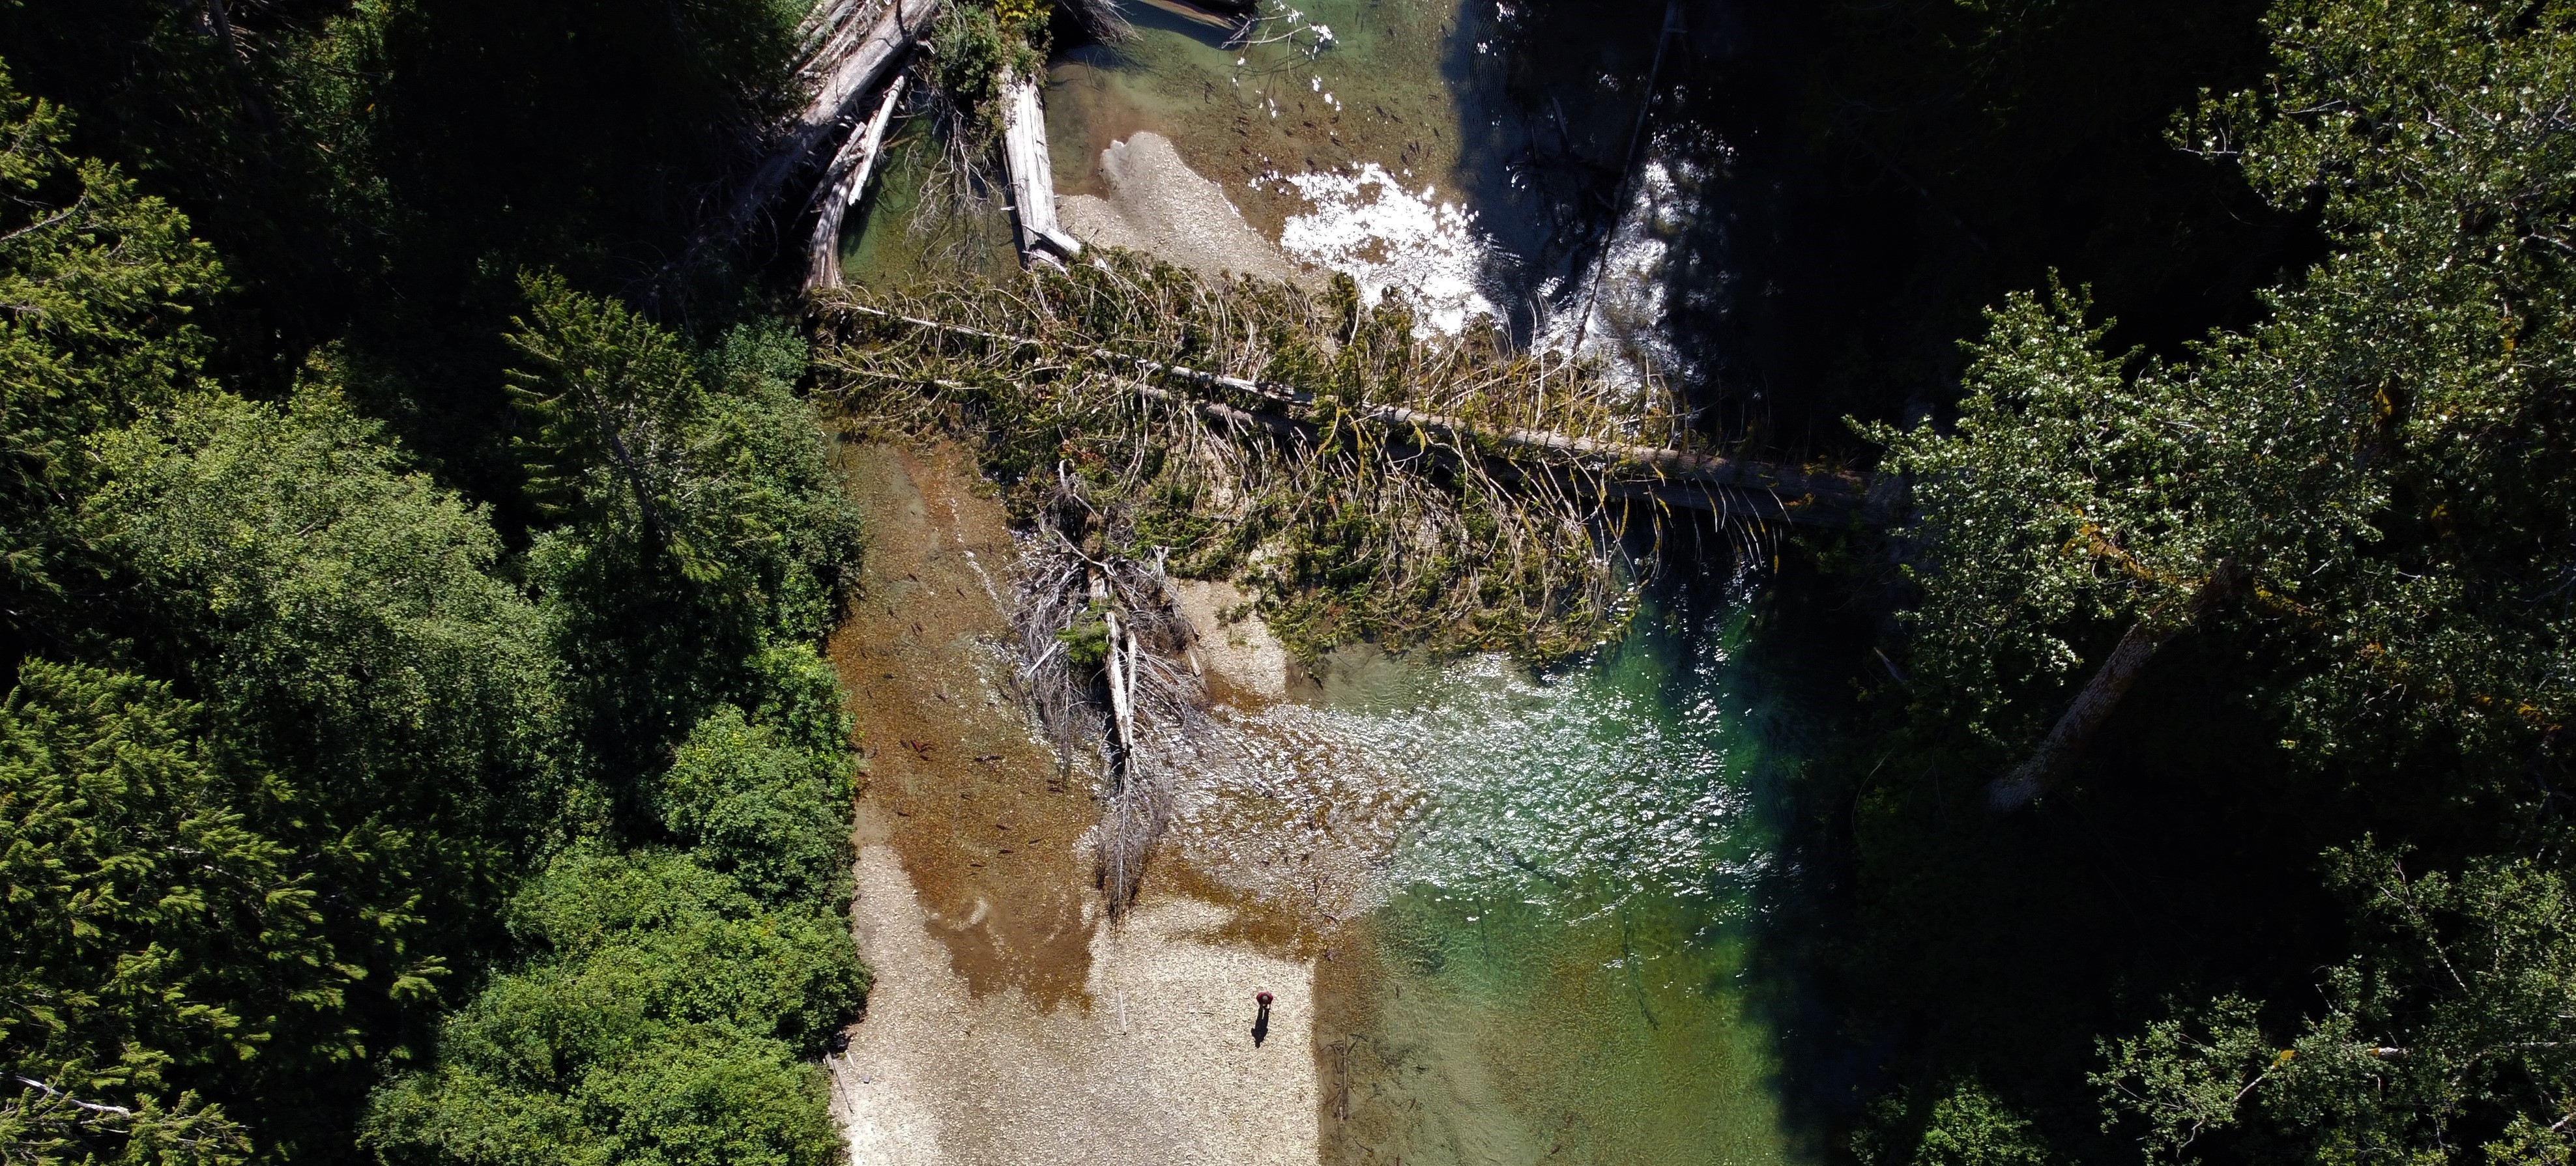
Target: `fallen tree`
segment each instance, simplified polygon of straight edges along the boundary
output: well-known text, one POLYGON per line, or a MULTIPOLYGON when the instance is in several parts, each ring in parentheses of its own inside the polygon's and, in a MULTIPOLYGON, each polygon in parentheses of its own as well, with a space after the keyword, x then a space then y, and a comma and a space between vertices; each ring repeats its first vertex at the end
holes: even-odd
POLYGON ((741 238, 767 207, 849 119, 858 105, 919 40, 941 7, 942 0, 824 0, 816 6, 802 30, 810 49, 799 75, 811 94, 797 114, 773 132, 758 162, 731 195, 700 241, 728 244, 741 238))
POLYGON ((1558 656, 1620 635, 1657 540, 1679 530, 1735 539, 1754 558, 1781 519, 1848 521, 1873 499, 1862 478, 1743 462, 1697 446, 1663 385, 1624 383, 1562 354, 1513 352, 1490 330, 1455 339, 1418 333, 1400 297, 1364 308, 1347 280, 1320 297, 1281 282, 1216 282, 1124 252, 1093 252, 1066 271, 1036 270, 1012 288, 954 283, 897 296, 844 290, 819 297, 824 384, 865 427, 958 435, 978 444, 1021 518, 1034 521, 1059 479, 1077 480, 1099 510, 1123 514, 1127 545, 1085 548, 1096 555, 1166 549, 1182 575, 1244 577, 1263 593, 1266 614, 1294 649, 1314 653, 1345 639, 1558 656), (1775 482, 1806 488, 1794 497, 1765 488, 1775 482), (1691 508, 1720 518, 1674 521, 1691 508))
POLYGON ((809 247, 807 290, 827 289, 840 286, 839 239, 846 213, 862 199, 867 183, 880 159, 885 133, 906 85, 899 75, 889 83, 873 117, 847 141, 833 161, 815 195, 816 222, 809 247))

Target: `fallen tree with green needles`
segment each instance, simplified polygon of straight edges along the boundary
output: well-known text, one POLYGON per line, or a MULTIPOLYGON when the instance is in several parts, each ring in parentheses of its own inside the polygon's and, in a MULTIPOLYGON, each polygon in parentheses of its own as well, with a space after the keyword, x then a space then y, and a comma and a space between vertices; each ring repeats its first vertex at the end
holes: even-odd
POLYGON ((1020 671, 1038 713, 1068 758, 1086 741, 1102 747, 1113 808, 1102 834, 1102 884, 1121 902, 1163 813, 1151 739, 1193 717, 1200 697, 1186 623, 1172 613, 1164 573, 1245 582, 1283 642, 1304 657, 1362 638, 1393 649, 1497 650, 1536 660, 1571 654, 1618 638, 1633 613, 1657 546, 1683 511, 1756 555, 1778 521, 1854 514, 1868 493, 1860 479, 1733 460, 1700 447, 1676 396, 1658 381, 1625 382, 1563 354, 1518 352, 1490 325, 1453 338, 1423 332, 1398 294, 1368 306, 1347 277, 1314 294, 1288 283, 1207 277, 1113 250, 1009 286, 957 281, 895 292, 842 288, 818 295, 818 375, 853 427, 886 435, 955 437, 976 448, 1016 519, 1033 532, 1018 601, 1020 671))
POLYGON ((1517 353, 1490 327, 1456 338, 1420 335, 1399 296, 1366 308, 1347 279, 1316 296, 1284 283, 1217 280, 1114 252, 1064 272, 1034 272, 1018 287, 959 282, 891 293, 849 289, 817 299, 825 333, 818 369, 862 428, 968 437, 1027 522, 1068 474, 1109 507, 1130 509, 1141 545, 1168 548, 1181 575, 1243 578, 1259 587, 1290 645, 1307 654, 1356 637, 1402 646, 1499 649, 1539 657, 1563 654, 1617 635, 1636 576, 1629 535, 1656 535, 1672 509, 1709 510, 1734 537, 1753 541, 1777 521, 1847 521, 1871 503, 1866 480, 1727 458, 1698 447, 1674 396, 1659 383, 1624 383, 1557 353, 1517 353))

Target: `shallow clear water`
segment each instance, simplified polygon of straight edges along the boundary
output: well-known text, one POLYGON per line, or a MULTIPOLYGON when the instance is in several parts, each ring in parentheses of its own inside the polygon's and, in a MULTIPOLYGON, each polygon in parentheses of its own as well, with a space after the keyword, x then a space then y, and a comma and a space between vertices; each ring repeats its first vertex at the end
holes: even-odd
POLYGON ((1477 20, 1471 9, 1435 0, 1268 0, 1265 18, 1247 34, 1212 28, 1140 2, 1127 4, 1139 34, 1128 44, 1076 48, 1053 63, 1046 97, 1053 162, 1060 191, 1102 195, 1098 156, 1110 143, 1147 129, 1167 137, 1192 169, 1216 181, 1252 225, 1302 263, 1351 273, 1371 297, 1401 287, 1432 328, 1456 333, 1473 313, 1499 315, 1509 300, 1510 247, 1467 206, 1466 189, 1483 177, 1462 169, 1468 126, 1482 121, 1483 89, 1456 83, 1461 30, 1477 20))
POLYGON ((1647 618, 1648 630, 1605 658, 1531 680, 1489 660, 1432 668, 1384 661, 1327 675, 1325 707, 1346 735, 1411 775, 1422 797, 1386 868, 1382 903, 1324 971, 1324 983, 1346 1008, 1324 1018, 1330 1158, 1355 1162, 1773 1163, 1795 1160, 1773 1090, 1772 1037, 1743 984, 1754 883, 1770 874, 1769 835, 1755 801, 1755 776, 1779 761, 1754 734, 1734 651, 1744 616, 1736 603, 1692 626, 1647 618))
MULTIPOLYGON (((1175 842, 1254 897, 1332 925, 1318 980, 1317 1037, 1328 1101, 1322 1129, 1327 1161, 1399 1163, 1769 1164, 1799 1160, 1776 1093, 1775 1036, 1746 981, 1759 890, 1794 873, 1778 870, 1758 791, 1795 759, 1738 656, 1746 608, 1740 593, 1732 601, 1640 617, 1638 636, 1597 659, 1532 677, 1491 658, 1434 665, 1352 653, 1324 669, 1322 699, 1245 716, 1239 754, 1183 797, 1175 842)), ((1530 128, 1503 115, 1502 68, 1482 38, 1501 11, 1488 0, 1307 0, 1293 24, 1331 26, 1334 45, 1315 54, 1311 37, 1229 49, 1226 34, 1133 0, 1136 42, 1079 48, 1052 63, 1046 101, 1057 188, 1067 194, 1102 194, 1098 152, 1142 129, 1162 133, 1270 239, 1313 237, 1317 256, 1362 278, 1427 254, 1441 279, 1462 269, 1442 256, 1472 242, 1473 294, 1503 305, 1518 329, 1557 340, 1546 319, 1579 302, 1593 353, 1614 335, 1635 361, 1663 367, 1659 242, 1688 182, 1638 183, 1614 233, 1608 295, 1575 297, 1577 273, 1524 259, 1577 229, 1550 221, 1504 159, 1530 128), (1430 222, 1425 239, 1352 240, 1334 231, 1355 221, 1430 222), (1421 205, 1378 206, 1392 194, 1421 205)), ((1007 225, 996 210, 937 246, 901 226, 908 196, 889 190, 851 246, 854 278, 903 277, 957 263, 1008 263, 1007 225)), ((889 179, 919 183, 927 153, 908 151, 889 179)), ((1647 159, 1649 174, 1689 177, 1688 163, 1647 159)))

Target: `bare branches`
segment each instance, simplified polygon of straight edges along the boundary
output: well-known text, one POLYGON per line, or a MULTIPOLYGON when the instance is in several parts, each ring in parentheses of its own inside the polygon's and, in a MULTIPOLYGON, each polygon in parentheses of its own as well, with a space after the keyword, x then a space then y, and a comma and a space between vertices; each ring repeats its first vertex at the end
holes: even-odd
POLYGON ((1079 548, 1065 532, 1104 519, 1083 499, 1070 474, 1060 474, 1033 544, 1020 559, 1013 616, 1021 691, 1068 766, 1077 752, 1098 745, 1109 777, 1095 838, 1100 884, 1113 912, 1122 911, 1136 893, 1147 855, 1169 822, 1172 800, 1170 775, 1205 726, 1204 693, 1195 670, 1184 666, 1196 635, 1173 601, 1162 557, 1094 556, 1079 548))

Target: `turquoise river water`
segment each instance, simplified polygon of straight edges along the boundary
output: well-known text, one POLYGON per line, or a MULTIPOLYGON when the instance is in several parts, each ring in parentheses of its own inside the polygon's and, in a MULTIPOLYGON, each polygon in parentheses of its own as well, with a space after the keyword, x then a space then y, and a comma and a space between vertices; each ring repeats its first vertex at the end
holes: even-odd
POLYGON ((1327 1160, 1420 1163, 1779 1163, 1800 1160, 1782 1126, 1771 1031, 1746 980, 1760 882, 1776 873, 1759 790, 1794 763, 1795 742, 1778 740, 1779 710, 1759 707, 1738 659, 1746 618, 1742 594, 1697 618, 1648 612, 1633 639, 1596 659, 1531 678, 1489 659, 1434 666, 1388 662, 1327 674, 1325 705, 1345 736, 1402 766, 1425 796, 1397 840, 1382 899, 1360 930, 1369 939, 1332 966, 1322 985, 1348 1006, 1319 1037, 1328 1067, 1327 1160))

